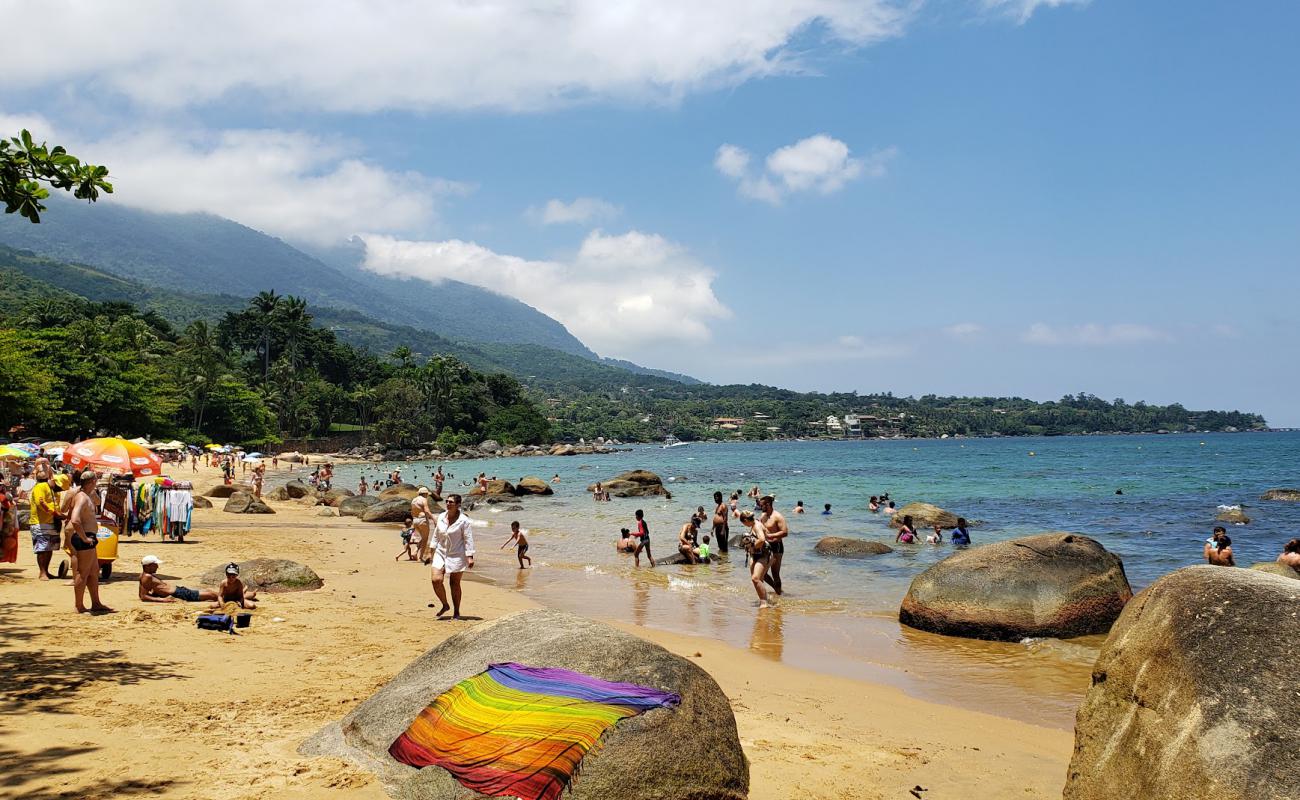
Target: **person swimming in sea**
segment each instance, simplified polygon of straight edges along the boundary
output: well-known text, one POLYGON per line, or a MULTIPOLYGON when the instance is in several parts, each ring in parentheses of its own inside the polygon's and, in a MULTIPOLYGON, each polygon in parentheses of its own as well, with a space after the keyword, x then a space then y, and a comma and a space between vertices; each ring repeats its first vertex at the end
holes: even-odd
POLYGON ((927 536, 926 541, 930 544, 943 544, 943 530, 942 525, 936 522, 933 526, 933 532, 927 536))
POLYGON ((887 506, 884 510, 885 515, 893 515, 898 511, 895 507, 895 503, 892 501, 888 501, 887 506))
POLYGON ((823 516, 831 515, 832 511, 831 510, 832 506, 829 502, 824 505, 824 510, 821 512, 823 516))
POLYGON ((621 531, 620 539, 616 541, 616 551, 622 553, 632 553, 635 549, 637 540, 632 537, 628 528, 622 528, 621 531))
POLYGON ((868 508, 870 512, 875 513, 879 512, 880 506, 877 496, 871 496, 869 500, 868 508))
POLYGON ((804 514, 805 512, 804 504, 802 500, 796 502, 796 506, 792 509, 792 513, 797 514, 804 514))
POLYGON ((907 543, 914 543, 917 539, 912 518, 909 514, 903 517, 902 524, 896 537, 896 542, 907 543))
POLYGON ((965 518, 959 517, 957 521, 957 526, 952 532, 951 537, 951 541, 954 546, 967 546, 971 544, 971 540, 967 528, 967 522, 965 518))

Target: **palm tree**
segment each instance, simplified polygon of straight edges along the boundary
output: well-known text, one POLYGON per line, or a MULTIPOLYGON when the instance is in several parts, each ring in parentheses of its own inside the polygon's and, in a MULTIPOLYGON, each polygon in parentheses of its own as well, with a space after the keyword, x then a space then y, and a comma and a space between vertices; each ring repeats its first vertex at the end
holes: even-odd
POLYGON ((262 333, 262 346, 264 358, 264 382, 269 375, 270 357, 270 333, 273 322, 273 316, 281 301, 281 297, 273 290, 261 291, 250 301, 250 307, 261 315, 262 333))
POLYGON ((398 345, 388 356, 389 359, 400 361, 400 366, 403 371, 409 369, 414 356, 413 352, 407 345, 398 345))
POLYGON ((186 361, 185 368, 194 387, 195 399, 194 429, 201 432, 203 417, 209 393, 219 377, 221 357, 213 332, 205 320, 195 320, 187 325, 181 338, 179 351, 186 361))

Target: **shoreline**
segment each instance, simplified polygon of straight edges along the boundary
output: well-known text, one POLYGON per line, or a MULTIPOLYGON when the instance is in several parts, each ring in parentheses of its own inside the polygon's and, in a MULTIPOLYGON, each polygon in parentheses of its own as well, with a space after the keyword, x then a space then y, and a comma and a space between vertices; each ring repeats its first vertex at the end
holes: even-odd
MULTIPOLYGON (((298 757, 296 745, 324 724, 342 716, 433 644, 475 623, 433 620, 427 568, 391 559, 400 547, 394 526, 317 516, 313 508, 277 503, 275 516, 226 515, 219 508, 195 510, 193 532, 184 545, 123 539, 114 578, 103 594, 118 613, 95 618, 72 613, 69 581, 37 582, 30 547, 21 548, 19 564, 0 569, 0 604, 8 636, 0 648, 0 661, 16 679, 0 695, 8 714, 0 726, 0 745, 13 752, 14 791, 36 797, 153 793, 168 797, 239 798, 384 798, 374 778, 337 760, 298 757), (134 597, 138 560, 145 552, 161 556, 168 580, 183 579, 224 561, 264 556, 286 557, 310 565, 326 580, 324 588, 312 592, 265 595, 251 627, 237 637, 193 629, 193 616, 204 604, 142 604, 134 597), (195 783, 197 775, 213 775, 214 786, 195 783)), ((1071 733, 918 699, 890 686, 807 671, 717 641, 641 627, 620 619, 612 624, 701 664, 729 696, 751 766, 751 798, 785 798, 794 787, 810 798, 897 797, 918 784, 943 796, 1008 797, 1059 797, 1072 747, 1071 733)), ((465 612, 488 620, 535 605, 519 591, 469 575, 465 584, 465 612)), ((485 545, 480 556, 490 570, 509 567, 513 556, 485 545)), ((205 488, 218 481, 217 471, 203 468, 194 483, 205 488)), ((268 477, 268 484, 290 476, 283 468, 268 477)))

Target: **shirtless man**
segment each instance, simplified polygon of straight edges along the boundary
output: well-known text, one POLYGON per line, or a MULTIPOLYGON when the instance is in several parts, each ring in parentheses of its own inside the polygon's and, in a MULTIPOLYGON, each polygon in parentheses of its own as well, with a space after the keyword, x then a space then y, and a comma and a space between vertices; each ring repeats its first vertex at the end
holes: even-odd
POLYGON ((1290 566, 1300 572, 1300 538, 1295 538, 1286 543, 1283 551, 1276 560, 1279 563, 1290 566))
POLYGON ((246 588, 239 576, 239 565, 231 561, 225 568, 225 578, 216 591, 218 606, 230 602, 238 603, 242 609, 253 609, 257 607, 255 601, 258 591, 246 588))
POLYGON ((724 553, 728 552, 729 526, 729 510, 720 491, 715 491, 713 495, 715 506, 712 519, 712 538, 717 544, 719 552, 724 553))
POLYGON ((426 564, 430 563, 431 525, 435 517, 429 502, 429 489, 422 485, 418 490, 416 497, 411 500, 411 514, 414 530, 419 539, 417 548, 419 560, 426 564))
POLYGON ((775 591, 777 595, 783 594, 783 590, 780 573, 784 550, 784 540, 789 534, 788 525, 783 515, 774 509, 774 496, 766 495, 759 499, 759 505, 762 512, 760 522, 766 533, 766 537, 771 555, 769 567, 763 578, 775 591))
POLYGON ((144 602, 168 603, 182 601, 186 602, 215 601, 219 598, 217 593, 210 589, 196 590, 181 586, 173 586, 160 578, 156 574, 162 562, 156 555, 147 555, 142 558, 142 570, 139 580, 139 599, 144 602))
POLYGON ((1233 567, 1235 563, 1231 546, 1231 539, 1225 535, 1218 538, 1215 547, 1211 550, 1207 545, 1207 559, 1209 564, 1213 565, 1233 567))
POLYGON ((113 609, 102 603, 99 594, 99 568, 96 550, 98 526, 98 517, 96 505, 98 476, 89 470, 80 475, 80 490, 73 499, 68 523, 65 527, 74 555, 74 591, 75 607, 78 613, 89 611, 96 614, 113 612, 113 609), (92 603, 89 610, 84 606, 84 595, 88 588, 92 603))

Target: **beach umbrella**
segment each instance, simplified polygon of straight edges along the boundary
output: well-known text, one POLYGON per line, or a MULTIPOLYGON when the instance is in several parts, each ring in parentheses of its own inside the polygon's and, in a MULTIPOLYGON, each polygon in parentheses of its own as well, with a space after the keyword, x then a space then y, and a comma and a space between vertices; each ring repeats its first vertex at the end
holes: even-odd
POLYGON ((24 460, 32 458, 33 454, 24 449, 12 444, 0 445, 0 460, 24 460))
POLYGON ((49 450, 56 449, 60 450, 65 449, 72 444, 66 441, 56 440, 44 442, 39 445, 42 450, 49 450))
POLYGON ((221 445, 211 443, 206 445, 205 444, 205 448, 211 451, 218 451, 222 449, 221 445))
POLYGON ((159 475, 163 472, 161 461, 156 454, 135 442, 115 437, 108 437, 86 440, 75 444, 65 450, 63 460, 75 468, 99 467, 121 473, 129 473, 137 477, 159 475))

